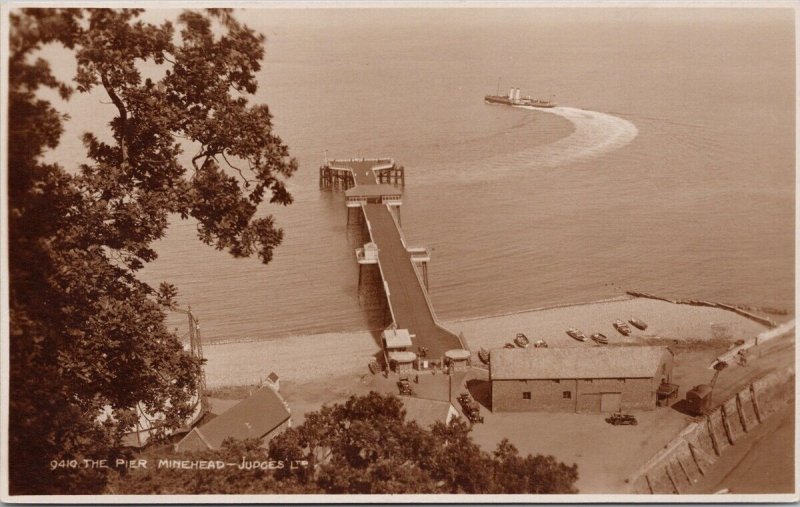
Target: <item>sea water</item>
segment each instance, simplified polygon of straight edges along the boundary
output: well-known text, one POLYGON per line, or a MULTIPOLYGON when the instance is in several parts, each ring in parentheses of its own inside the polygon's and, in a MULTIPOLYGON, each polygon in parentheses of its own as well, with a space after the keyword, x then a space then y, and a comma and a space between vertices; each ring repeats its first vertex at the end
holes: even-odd
MULTIPOLYGON (((439 317, 444 321, 617 296, 629 288, 671 296, 794 309, 795 129, 794 20, 792 10, 676 9, 368 9, 240 10, 240 19, 267 35, 267 52, 256 100, 269 104, 277 131, 301 166, 288 185, 296 201, 286 208, 264 205, 260 212, 274 214, 286 237, 269 266, 252 259, 236 259, 197 242, 194 222, 174 220, 166 238, 156 244, 160 257, 142 272, 148 282, 170 281, 179 287, 181 304, 190 304, 200 320, 204 341, 239 339, 276 339, 288 335, 378 327, 381 317, 358 297, 358 268, 353 255, 359 237, 347 225, 342 193, 318 189, 318 171, 327 150, 328 157, 392 157, 407 169, 401 220, 408 243, 432 248, 429 270, 431 297, 439 317), (506 93, 512 85, 535 97, 554 100, 560 107, 550 110, 484 104, 484 94, 506 93)), ((65 107, 72 116, 58 154, 66 166, 81 149, 77 136, 89 126, 98 131, 97 118, 113 114, 113 107, 98 93, 74 98, 65 107)), ((171 12, 149 11, 145 18, 156 22, 171 12)))

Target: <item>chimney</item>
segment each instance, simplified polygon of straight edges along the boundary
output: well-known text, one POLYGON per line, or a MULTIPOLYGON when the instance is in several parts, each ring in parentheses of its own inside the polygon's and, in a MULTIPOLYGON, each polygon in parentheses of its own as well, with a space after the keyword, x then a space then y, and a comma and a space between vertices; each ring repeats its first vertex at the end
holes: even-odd
POLYGON ((510 100, 514 100, 514 88, 512 87, 509 92, 508 99, 510 100))
POLYGON ((515 101, 519 101, 520 97, 520 89, 518 88, 515 89, 515 94, 514 99, 515 101))

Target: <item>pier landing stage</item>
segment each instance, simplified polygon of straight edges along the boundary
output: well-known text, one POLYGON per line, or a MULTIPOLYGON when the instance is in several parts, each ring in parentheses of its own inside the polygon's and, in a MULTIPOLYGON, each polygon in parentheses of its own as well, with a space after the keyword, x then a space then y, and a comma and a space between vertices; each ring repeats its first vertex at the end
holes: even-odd
MULTIPOLYGON (((369 227, 371 239, 378 247, 378 262, 383 280, 388 290, 388 298, 396 329, 408 329, 412 336, 412 351, 416 352, 420 346, 427 349, 426 358, 437 360, 448 350, 467 348, 458 335, 445 329, 438 323, 421 279, 412 261, 412 257, 403 241, 399 226, 390 208, 390 204, 382 203, 365 203, 360 206, 369 227)), ((386 170, 394 165, 391 160, 372 160, 370 161, 331 161, 330 166, 336 168, 348 168, 353 172, 353 185, 374 185, 380 180, 375 171, 386 170)))

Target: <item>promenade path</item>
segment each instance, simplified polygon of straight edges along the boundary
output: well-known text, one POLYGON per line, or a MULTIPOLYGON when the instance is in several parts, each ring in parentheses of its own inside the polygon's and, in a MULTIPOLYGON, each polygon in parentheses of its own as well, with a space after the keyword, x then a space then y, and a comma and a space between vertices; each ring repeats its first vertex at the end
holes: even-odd
MULTIPOLYGON (((438 325, 432 308, 429 306, 424 288, 403 242, 399 228, 388 206, 384 204, 363 204, 362 209, 371 230, 371 239, 378 247, 378 258, 383 278, 389 289, 389 300, 397 329, 408 329, 412 337, 412 351, 417 353, 418 347, 426 347, 428 359, 439 360, 447 350, 465 348, 458 336, 438 325)), ((349 167, 353 173, 356 186, 378 183, 372 168, 379 164, 374 161, 357 162, 345 161, 335 161, 335 167, 349 167)))

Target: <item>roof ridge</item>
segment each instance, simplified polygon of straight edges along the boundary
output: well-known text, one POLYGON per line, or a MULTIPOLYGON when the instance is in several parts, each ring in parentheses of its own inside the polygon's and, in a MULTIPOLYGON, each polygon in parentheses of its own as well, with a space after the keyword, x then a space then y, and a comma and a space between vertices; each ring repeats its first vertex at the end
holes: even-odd
POLYGON ((603 347, 570 347, 527 349, 493 349, 490 365, 490 374, 492 379, 553 379, 594 378, 649 378, 655 375, 665 353, 668 349, 663 346, 622 346, 609 348, 603 347))
POLYGON ((203 434, 200 428, 201 427, 197 427, 193 428, 197 433, 197 434, 206 446, 210 449, 215 450, 214 446, 212 445, 211 444, 203 434))

